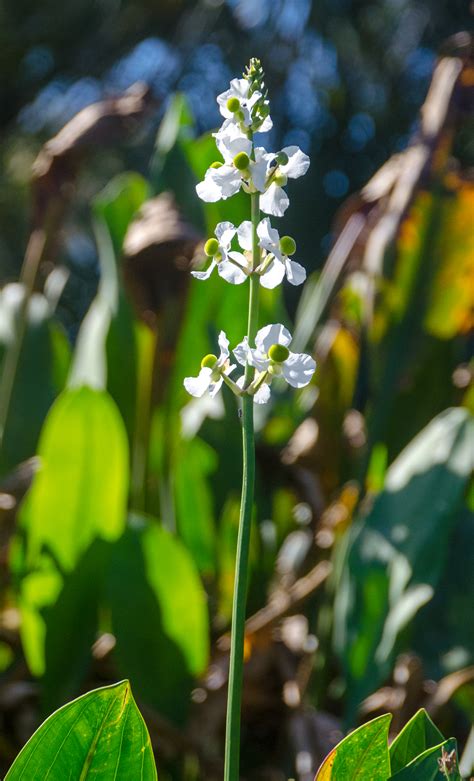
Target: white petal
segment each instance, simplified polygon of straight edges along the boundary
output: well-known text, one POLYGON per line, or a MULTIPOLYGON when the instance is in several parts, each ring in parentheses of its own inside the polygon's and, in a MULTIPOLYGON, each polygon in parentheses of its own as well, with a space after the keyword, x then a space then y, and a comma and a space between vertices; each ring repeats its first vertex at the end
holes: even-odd
POLYGON ((288 280, 291 284, 296 286, 301 284, 305 281, 306 277, 306 270, 300 264, 295 261, 285 258, 286 275, 288 280))
POLYGON ((288 346, 291 342, 292 337, 288 330, 281 324, 270 324, 259 330, 255 340, 257 348, 264 353, 268 353, 268 351, 272 345, 277 344, 288 346))
POLYGON ((263 275, 261 275, 260 280, 262 286, 268 289, 273 289, 280 284, 285 276, 285 267, 279 260, 275 260, 270 265, 263 275))
POLYGON ((250 251, 252 250, 252 223, 247 220, 240 224, 240 225, 237 229, 237 236, 240 247, 245 250, 250 251))
POLYGON ((273 125, 272 119, 271 119, 270 115, 268 115, 258 129, 257 132, 261 133, 266 132, 267 132, 272 129, 273 125))
POLYGON ((222 189, 214 180, 211 175, 212 169, 208 169, 205 175, 205 179, 196 185, 196 191, 199 198, 206 202, 214 202, 219 201, 222 197, 222 189))
POLYGON ((184 380, 184 386, 190 395, 197 397, 201 397, 209 387, 211 382, 212 369, 204 367, 200 371, 199 375, 196 377, 186 377, 184 380))
POLYGON ((294 387, 299 388, 308 384, 312 377, 316 368, 316 364, 313 358, 306 354, 300 354, 290 353, 288 359, 283 363, 282 367, 283 375, 289 384, 294 387))
POLYGON ((218 342, 220 350, 220 355, 218 360, 218 364, 222 365, 229 356, 229 339, 228 341, 225 331, 221 330, 218 337, 218 342))
POLYGON ((211 275, 213 271, 216 266, 216 261, 213 260, 206 271, 191 271, 191 275, 197 279, 202 280, 207 280, 211 275))
POLYGON ((215 235, 219 242, 219 245, 227 250, 236 232, 236 229, 233 223, 226 221, 218 223, 215 230, 215 235))
POLYGON ((255 161, 251 162, 250 166, 252 181, 257 190, 262 193, 265 191, 265 183, 267 178, 269 163, 274 159, 274 155, 270 154, 262 147, 256 147, 254 151, 255 157, 255 161))
POLYGON ((247 100, 250 85, 248 80, 244 78, 240 79, 236 78, 230 81, 230 90, 231 96, 235 96, 241 100, 247 100))
POLYGON ((228 165, 224 165, 216 169, 211 169, 210 178, 221 191, 221 198, 225 199, 232 196, 239 191, 242 183, 240 172, 232 166, 228 165))
POLYGON ((271 226, 270 218, 266 217, 260 221, 257 227, 257 231, 260 241, 260 245, 272 253, 279 251, 279 241, 280 239, 278 231, 271 226))
POLYGON ((263 383, 255 394, 253 398, 255 403, 260 404, 264 404, 268 402, 271 394, 269 384, 263 383))
POLYGON ((245 152, 250 157, 252 149, 252 143, 248 137, 240 130, 239 126, 234 123, 230 120, 227 120, 219 131, 213 134, 216 139, 216 144, 219 151, 222 155, 226 163, 230 164, 236 155, 241 152, 245 152))
POLYGON ((235 356, 237 360, 241 365, 245 366, 247 362, 247 358, 250 349, 248 343, 248 338, 244 337, 243 341, 238 344, 232 351, 235 356))
POLYGON ((287 154, 289 159, 287 164, 280 166, 280 171, 290 178, 296 179, 305 174, 308 169, 310 164, 310 160, 308 156, 300 150, 298 146, 289 146, 282 149, 282 151, 287 154))
POLYGON ((222 387, 223 381, 222 377, 220 377, 216 382, 212 382, 209 386, 209 394, 212 398, 213 397, 217 394, 221 387, 222 387))
POLYGON ((268 189, 260 198, 260 208, 264 213, 279 217, 283 216, 289 204, 289 198, 283 189, 274 183, 272 183, 268 189))
MULTIPOLYGON (((220 276, 228 282, 236 285, 241 284, 246 281, 247 277, 244 271, 239 268, 233 263, 227 260, 224 260, 218 264, 218 272, 220 276)), ((234 253, 230 253, 232 256, 234 253)))

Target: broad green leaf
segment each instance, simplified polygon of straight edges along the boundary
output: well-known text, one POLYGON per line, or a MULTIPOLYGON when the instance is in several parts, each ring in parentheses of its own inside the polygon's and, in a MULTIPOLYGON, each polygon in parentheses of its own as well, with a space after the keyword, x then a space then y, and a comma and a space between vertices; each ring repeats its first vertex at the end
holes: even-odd
POLYGON ((116 540, 124 530, 128 480, 128 450, 124 426, 116 407, 109 394, 84 387, 65 392, 57 399, 46 420, 41 436, 38 453, 41 464, 20 513, 22 527, 27 534, 27 565, 34 567, 36 561, 45 548, 62 571, 71 571, 92 542, 98 537, 108 541, 116 540))
POLYGON ((455 519, 471 469, 472 449, 472 423, 466 409, 454 408, 443 413, 433 420, 400 455, 388 470, 385 488, 376 498, 368 515, 356 523, 350 532, 348 552, 335 602, 335 645, 343 660, 349 684, 349 718, 353 715, 358 703, 383 680, 389 671, 400 632, 413 618, 417 611, 430 600, 444 566, 455 519))
POLYGON ((157 775, 150 739, 143 719, 134 701, 128 680, 117 684, 92 691, 67 704, 51 715, 38 729, 23 749, 8 772, 5 781, 26 781, 35 778, 51 781, 112 781, 156 781, 157 775))
POLYGON ((385 714, 363 725, 351 733, 338 744, 325 759, 316 776, 315 781, 387 781, 390 774, 390 764, 388 748, 388 732, 391 719, 391 714, 385 714))
MULTIPOLYGON (((428 749, 409 763, 406 767, 389 777, 395 781, 440 781, 446 777, 440 770, 438 761, 442 756, 442 749, 448 754, 454 751, 457 756, 456 740, 450 739, 438 745, 428 749)), ((461 781, 461 777, 456 769, 449 777, 451 781, 461 781)))
POLYGON ((390 754, 391 770, 393 774, 401 770, 411 761, 431 747, 437 746, 444 741, 444 737, 432 721, 427 713, 424 709, 420 709, 408 722, 391 744, 390 749, 390 754))
POLYGON ((128 477, 128 450, 124 426, 113 401, 106 393, 84 388, 64 392, 53 405, 43 428, 38 451, 41 467, 20 510, 20 525, 25 537, 24 558, 16 566, 20 579, 20 606, 22 614, 22 638, 29 667, 37 675, 45 675, 51 693, 57 697, 63 685, 69 691, 89 655, 89 647, 95 628, 101 578, 105 564, 105 546, 97 553, 95 543, 113 541, 121 535, 125 524, 128 477), (70 647, 59 641, 61 634, 69 639, 70 647))
MULTIPOLYGON (((0 472, 5 472, 35 454, 39 436, 44 419, 55 398, 64 386, 67 367, 69 360, 69 347, 66 336, 59 326, 53 322, 51 307, 47 299, 39 293, 35 293, 29 303, 26 330, 14 381, 0 455, 0 472)), ((0 292, 0 374, 2 378, 5 357, 13 342, 17 327, 17 319, 24 297, 23 287, 18 284, 8 284, 0 292)))
POLYGON ((207 599, 193 559, 181 542, 151 519, 134 516, 128 529, 115 545, 112 553, 109 582, 109 602, 111 610, 113 631, 117 639, 117 660, 121 669, 132 681, 134 688, 142 698, 176 721, 184 720, 194 678, 203 673, 208 660, 209 646, 209 633, 207 599))

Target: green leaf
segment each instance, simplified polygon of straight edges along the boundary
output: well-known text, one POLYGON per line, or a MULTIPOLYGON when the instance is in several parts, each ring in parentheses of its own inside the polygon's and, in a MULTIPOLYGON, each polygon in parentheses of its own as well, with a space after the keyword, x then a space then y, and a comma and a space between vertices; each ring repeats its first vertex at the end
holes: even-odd
POLYGON ((20 605, 22 616, 22 638, 28 663, 33 673, 39 676, 45 674, 50 694, 57 697, 63 685, 68 692, 77 676, 76 665, 83 670, 96 624, 100 581, 105 565, 105 545, 99 553, 95 550, 100 541, 110 542, 121 536, 125 525, 128 478, 128 450, 124 426, 113 400, 104 392, 82 388, 64 392, 53 405, 42 432, 38 454, 41 464, 28 495, 20 510, 20 526, 25 538, 24 558, 15 566, 20 577, 20 605), (61 634, 69 639, 68 645, 58 641, 61 634))
POLYGON ((408 722, 391 744, 390 749, 390 760, 392 773, 395 773, 402 769, 410 762, 428 749, 439 744, 444 741, 444 737, 432 721, 427 713, 425 709, 420 709, 408 722))
POLYGON ((57 399, 46 420, 41 436, 38 453, 41 464, 29 493, 20 511, 21 526, 27 533, 27 564, 33 568, 45 548, 61 570, 70 572, 96 537, 109 541, 117 539, 124 529, 128 481, 128 448, 124 427, 116 406, 108 394, 83 387, 65 392, 57 399))
POLYGON ((318 772, 314 781, 387 781, 390 773, 390 764, 388 746, 388 732, 391 719, 391 714, 385 714, 363 725, 351 733, 338 744, 325 759, 318 772))
POLYGON ((113 178, 99 194, 94 198, 93 207, 95 214, 103 219, 107 226, 111 236, 116 257, 121 257, 124 239, 129 225, 132 220, 149 195, 149 187, 147 181, 139 174, 135 172, 126 172, 113 178))
MULTIPOLYGON (((455 740, 451 738, 437 746, 429 748, 411 762, 404 768, 389 778, 395 781, 441 781, 446 777, 440 770, 438 762, 442 755, 442 748, 449 754, 453 751, 457 751, 455 740)), ((457 770, 449 776, 450 781, 461 781, 461 777, 457 770)))
POLYGON ((134 688, 142 698, 176 721, 184 721, 194 678, 203 673, 208 661, 209 647, 209 634, 207 600, 196 567, 190 554, 179 540, 158 525, 157 521, 134 515, 129 529, 115 545, 112 554, 109 582, 109 602, 111 609, 113 631, 117 639, 116 655, 120 668, 132 681, 134 688))
POLYGON ((385 489, 377 496, 368 515, 355 524, 350 533, 348 551, 335 601, 335 645, 343 660, 349 685, 348 711, 351 719, 359 702, 379 685, 389 671, 400 633, 421 607, 431 599, 445 564, 456 516, 471 469, 471 421, 468 411, 455 407, 439 415, 410 443, 388 470, 385 489))
POLYGON ((69 703, 51 715, 38 729, 23 749, 8 772, 5 781, 25 781, 34 777, 54 781, 84 781, 88 779, 124 781, 156 781, 157 776, 150 739, 143 719, 134 701, 128 680, 117 684, 92 691, 69 703))

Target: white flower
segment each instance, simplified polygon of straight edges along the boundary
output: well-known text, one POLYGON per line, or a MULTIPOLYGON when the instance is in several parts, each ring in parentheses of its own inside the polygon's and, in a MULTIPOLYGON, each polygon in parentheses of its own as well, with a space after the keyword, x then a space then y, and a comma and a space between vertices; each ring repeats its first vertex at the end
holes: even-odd
POLYGON ((250 348, 247 337, 232 351, 239 363, 245 366, 248 363, 258 371, 267 373, 269 382, 275 376, 282 376, 292 387, 299 388, 308 384, 316 368, 316 364, 312 357, 306 354, 293 353, 287 348, 291 343, 291 334, 282 324, 271 324, 259 330, 255 339, 256 348, 250 348))
POLYGON ((252 149, 252 143, 246 135, 242 133, 238 127, 228 119, 219 131, 213 134, 216 139, 216 144, 224 160, 224 164, 217 167, 210 167, 206 172, 204 180, 197 184, 196 191, 199 197, 206 202, 215 202, 222 199, 227 199, 239 191, 243 181, 243 171, 236 166, 234 161, 243 156, 249 160, 252 149))
POLYGON ((235 364, 230 364, 229 357, 229 342, 224 331, 221 331, 218 338, 218 342, 220 349, 220 354, 218 358, 213 355, 208 355, 201 361, 201 369, 197 377, 186 377, 184 380, 184 385, 189 394, 196 397, 201 397, 207 390, 212 398, 215 396, 221 388, 223 381, 223 374, 228 375, 236 368, 235 364))
MULTIPOLYGON (((262 96, 261 92, 257 91, 249 96, 250 83, 246 78, 231 80, 229 89, 217 96, 217 100, 220 112, 223 117, 235 121, 239 121, 239 117, 236 118, 236 111, 241 113, 242 121, 245 127, 251 127, 253 120, 252 113, 252 109, 262 96), (235 103, 235 110, 231 110, 233 103, 235 103), (238 106, 235 102, 238 101, 238 106)), ((271 129, 273 125, 271 118, 267 116, 258 128, 258 132, 265 132, 271 129)))
MULTIPOLYGON (((267 265, 265 257, 261 265, 262 269, 260 280, 263 287, 272 289, 282 282, 285 275, 290 283, 294 285, 302 284, 306 278, 306 271, 301 265, 291 259, 283 252, 278 231, 272 227, 268 217, 260 221, 257 227, 257 232, 259 239, 259 246, 266 251, 267 257, 274 256, 267 265)), ((252 222, 244 221, 237 230, 238 240, 241 248, 248 251, 252 251, 252 222)), ((284 237, 283 242, 288 240, 295 245, 289 237, 284 237)))
POLYGON ((200 280, 207 280, 211 275, 215 268, 217 268, 218 274, 228 282, 235 284, 240 284, 246 281, 248 275, 245 270, 248 266, 247 260, 243 254, 238 252, 229 252, 232 240, 236 232, 235 226, 230 222, 225 221, 219 223, 216 227, 215 232, 216 240, 210 239, 206 244, 206 251, 209 246, 212 259, 208 268, 204 271, 191 271, 192 276, 200 280))
MULTIPOLYGON (((283 164, 279 164, 275 172, 275 177, 267 189, 260 198, 260 208, 267 214, 280 217, 283 216, 289 204, 289 199, 283 188, 288 178, 293 179, 299 178, 306 173, 310 164, 309 157, 296 146, 289 146, 282 149, 279 154, 283 154, 288 158, 287 162, 283 164)), ((276 156, 268 156, 274 159, 276 156)))

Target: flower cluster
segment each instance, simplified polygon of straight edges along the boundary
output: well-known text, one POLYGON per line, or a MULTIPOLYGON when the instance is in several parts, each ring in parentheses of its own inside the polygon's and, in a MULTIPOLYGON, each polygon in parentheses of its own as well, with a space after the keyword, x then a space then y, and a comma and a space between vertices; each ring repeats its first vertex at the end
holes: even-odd
MULTIPOLYGON (((309 166, 309 158, 296 146, 288 146, 274 153, 254 144, 254 134, 270 131, 272 125, 261 65, 258 60, 251 60, 243 78, 231 80, 229 89, 216 97, 224 123, 213 135, 222 160, 212 163, 196 190, 199 197, 206 202, 225 200, 241 190, 258 199, 258 212, 277 217, 283 216, 290 202, 284 188, 289 178, 295 179, 305 174, 309 166)), ((314 360, 308 355, 290 352, 291 336, 282 324, 272 324, 260 329, 255 336, 255 348, 250 344, 247 336, 232 351, 238 363, 247 368, 245 374, 236 381, 229 376, 237 367, 230 363, 229 343, 223 330, 219 336, 220 356, 209 354, 202 359, 199 376, 186 378, 183 383, 190 394, 199 397, 208 392, 213 397, 225 382, 237 395, 250 394, 256 403, 266 403, 270 397, 270 385, 275 377, 281 377, 297 389, 309 383, 316 367, 314 360)), ((286 278, 292 285, 301 285, 306 277, 306 270, 291 257, 297 251, 293 237, 280 235, 267 216, 262 219, 246 220, 236 227, 230 222, 221 222, 216 226, 215 235, 207 240, 204 249, 209 262, 205 270, 191 272, 199 280, 207 280, 215 269, 223 279, 232 284, 243 284, 248 278, 266 288, 274 288, 286 278), (239 248, 231 248, 235 241, 239 248)))

